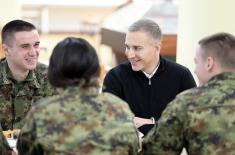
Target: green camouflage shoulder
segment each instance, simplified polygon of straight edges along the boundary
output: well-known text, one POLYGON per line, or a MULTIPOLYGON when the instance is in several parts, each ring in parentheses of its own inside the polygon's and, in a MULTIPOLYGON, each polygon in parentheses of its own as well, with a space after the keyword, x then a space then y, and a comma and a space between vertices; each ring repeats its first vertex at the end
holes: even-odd
POLYGON ((98 90, 95 88, 84 89, 76 88, 69 88, 65 91, 60 93, 60 95, 51 97, 38 102, 37 106, 33 107, 31 112, 28 114, 26 124, 23 128, 19 138, 17 149, 24 154, 28 154, 27 150, 22 150, 27 146, 31 148, 29 149, 42 147, 47 155, 57 154, 66 154, 95 155, 99 154, 106 155, 126 155, 137 154, 138 140, 132 120, 133 116, 127 104, 118 98, 108 93, 98 95, 98 90))
POLYGON ((44 93, 44 96, 43 97, 55 95, 57 94, 57 92, 55 88, 51 86, 51 85, 48 80, 48 66, 44 65, 46 64, 39 63, 38 62, 37 67, 34 71, 36 75, 37 79, 38 83, 39 82, 41 89, 44 93))

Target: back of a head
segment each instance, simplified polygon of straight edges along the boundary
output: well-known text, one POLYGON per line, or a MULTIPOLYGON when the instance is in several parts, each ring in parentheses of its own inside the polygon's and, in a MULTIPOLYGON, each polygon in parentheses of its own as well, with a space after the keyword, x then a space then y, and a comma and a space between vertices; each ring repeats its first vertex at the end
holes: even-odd
POLYGON ((36 27, 32 24, 28 22, 21 20, 15 20, 8 22, 2 29, 1 37, 2 41, 2 44, 9 44, 7 45, 11 44, 12 37, 14 36, 14 33, 22 31, 31 31, 36 29, 36 27))
POLYGON ((135 22, 131 25, 130 26, 128 29, 129 32, 144 32, 150 35, 152 38, 161 42, 162 40, 162 33, 160 28, 158 24, 151 20, 147 19, 141 19, 135 22))
POLYGON ((221 32, 222 33, 217 33, 202 39, 199 42, 199 44, 203 52, 202 54, 204 58, 210 55, 216 58, 220 64, 223 69, 228 70, 234 70, 235 66, 235 36, 232 35, 232 34, 221 32))
POLYGON ((84 87, 89 86, 98 86, 98 78, 100 70, 98 57, 95 50, 86 40, 79 38, 68 37, 57 44, 53 50, 50 60, 48 72, 48 77, 51 84, 56 87, 61 87, 63 88, 69 86, 79 85, 84 87))

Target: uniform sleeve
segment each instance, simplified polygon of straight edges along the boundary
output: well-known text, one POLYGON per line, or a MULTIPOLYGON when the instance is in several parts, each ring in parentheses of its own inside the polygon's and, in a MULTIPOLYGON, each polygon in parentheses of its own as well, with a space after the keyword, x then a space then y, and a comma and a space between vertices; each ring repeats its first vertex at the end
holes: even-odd
POLYGON ((188 70, 190 69, 186 69, 185 71, 184 69, 184 74, 182 74, 183 76, 181 80, 182 85, 181 86, 181 91, 183 91, 191 88, 196 87, 196 83, 190 71, 188 70))
POLYGON ((188 117, 187 116, 185 109, 181 106, 183 105, 181 100, 177 99, 177 100, 172 101, 167 107, 163 113, 158 124, 154 127, 146 137, 143 143, 143 150, 141 153, 145 155, 157 155, 155 154, 164 155, 178 155, 182 152, 184 140, 183 136, 185 131, 184 129, 185 123, 186 123, 184 119, 188 117))
POLYGON ((120 80, 115 73, 114 70, 110 70, 105 77, 102 89, 103 92, 108 92, 113 94, 121 98, 123 98, 122 95, 122 88, 121 88, 122 86, 120 80))
POLYGON ((20 155, 33 154, 43 154, 42 150, 39 144, 37 144, 36 133, 36 124, 33 118, 30 119, 31 115, 28 115, 27 118, 26 122, 24 126, 21 130, 20 134, 18 138, 17 145, 18 154, 20 155))

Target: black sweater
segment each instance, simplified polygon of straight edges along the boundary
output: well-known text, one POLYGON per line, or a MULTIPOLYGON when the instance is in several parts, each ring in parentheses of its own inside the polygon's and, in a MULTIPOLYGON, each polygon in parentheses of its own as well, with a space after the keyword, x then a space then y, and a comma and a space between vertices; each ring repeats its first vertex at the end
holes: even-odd
POLYGON ((165 108, 168 103, 174 99, 177 94, 185 90, 197 86, 190 71, 185 67, 172 61, 166 59, 162 57, 160 59, 160 65, 158 69, 154 75, 151 79, 151 85, 149 85, 149 80, 142 71, 133 71, 129 62, 125 62, 110 70, 107 74, 104 80, 103 91, 111 93, 119 97, 127 102, 135 116, 143 118, 147 118, 154 117, 157 121, 160 117, 162 112, 165 108))

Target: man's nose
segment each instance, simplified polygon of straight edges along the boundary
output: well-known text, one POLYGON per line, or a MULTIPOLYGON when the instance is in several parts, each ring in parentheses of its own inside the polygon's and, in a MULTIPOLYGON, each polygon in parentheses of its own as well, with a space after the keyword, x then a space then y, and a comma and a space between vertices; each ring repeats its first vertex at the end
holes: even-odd
POLYGON ((37 55, 37 51, 38 49, 34 47, 32 47, 29 52, 29 55, 32 56, 37 55))
POLYGON ((131 58, 135 57, 135 53, 131 47, 130 49, 128 49, 126 50, 126 54, 127 58, 131 58))

